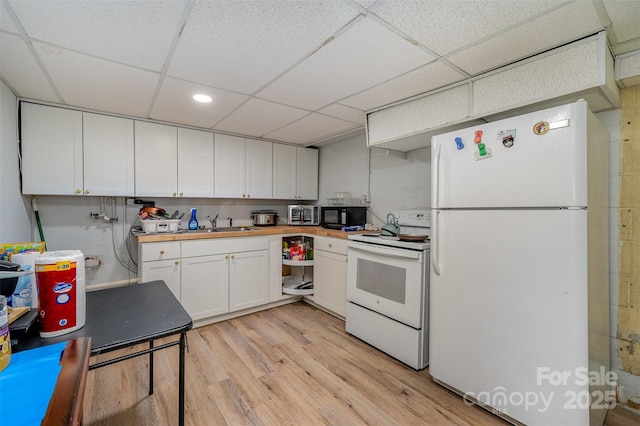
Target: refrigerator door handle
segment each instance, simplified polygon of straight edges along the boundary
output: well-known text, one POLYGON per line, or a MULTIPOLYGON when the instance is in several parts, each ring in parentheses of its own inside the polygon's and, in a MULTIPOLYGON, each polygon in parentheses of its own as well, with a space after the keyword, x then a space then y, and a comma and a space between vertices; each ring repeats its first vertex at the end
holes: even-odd
POLYGON ((432 229, 433 231, 431 237, 431 261, 434 273, 438 276, 440 276, 439 252, 438 247, 439 237, 438 232, 439 234, 438 222, 439 210, 434 210, 434 214, 432 214, 432 229))
POLYGON ((433 163, 432 182, 432 208, 439 208, 439 187, 440 185, 439 180, 440 176, 439 169, 440 165, 441 145, 437 145, 435 148, 433 163))

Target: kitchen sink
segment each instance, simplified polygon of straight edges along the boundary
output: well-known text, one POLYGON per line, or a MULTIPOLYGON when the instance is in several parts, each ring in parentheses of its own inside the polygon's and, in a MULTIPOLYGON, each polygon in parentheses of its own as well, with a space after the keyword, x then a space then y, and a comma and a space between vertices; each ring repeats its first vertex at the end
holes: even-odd
POLYGON ((189 233, 204 233, 223 232, 227 232, 250 231, 254 231, 260 228, 244 227, 239 226, 237 227, 220 227, 215 229, 207 228, 208 229, 188 230, 185 232, 189 233))
POLYGON ((257 228, 247 227, 241 226, 243 227, 224 227, 216 228, 215 232, 223 232, 242 231, 254 231, 259 229, 257 228))

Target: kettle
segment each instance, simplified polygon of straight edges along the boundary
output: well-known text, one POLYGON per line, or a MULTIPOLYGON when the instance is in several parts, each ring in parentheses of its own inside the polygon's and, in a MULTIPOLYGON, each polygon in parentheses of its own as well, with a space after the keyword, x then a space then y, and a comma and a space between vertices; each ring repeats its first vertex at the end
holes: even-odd
POLYGON ((400 233, 400 229, 397 223, 397 220, 392 212, 387 215, 387 224, 384 225, 381 230, 381 236, 396 236, 400 233))

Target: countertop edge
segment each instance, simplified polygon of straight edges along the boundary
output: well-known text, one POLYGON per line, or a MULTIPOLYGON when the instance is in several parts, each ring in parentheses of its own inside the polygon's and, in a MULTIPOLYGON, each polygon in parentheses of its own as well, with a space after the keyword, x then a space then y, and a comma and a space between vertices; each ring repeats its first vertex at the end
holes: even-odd
POLYGON ((138 235, 136 240, 140 243, 176 241, 198 240, 202 239, 221 238, 249 237, 278 235, 301 234, 347 239, 349 235, 372 233, 376 233, 379 231, 362 231, 346 232, 339 230, 326 229, 319 226, 297 226, 277 225, 275 226, 252 226, 252 231, 232 231, 205 233, 190 233, 186 232, 180 233, 168 233, 148 234, 138 235))

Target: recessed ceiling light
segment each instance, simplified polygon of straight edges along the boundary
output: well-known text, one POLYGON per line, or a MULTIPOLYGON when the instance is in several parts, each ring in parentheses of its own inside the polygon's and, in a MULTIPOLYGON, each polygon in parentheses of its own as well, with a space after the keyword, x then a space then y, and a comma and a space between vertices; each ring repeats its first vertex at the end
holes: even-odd
POLYGON ((195 94, 197 95, 193 95, 193 99, 198 102, 207 103, 212 102, 212 98, 210 96, 203 94, 195 94))

